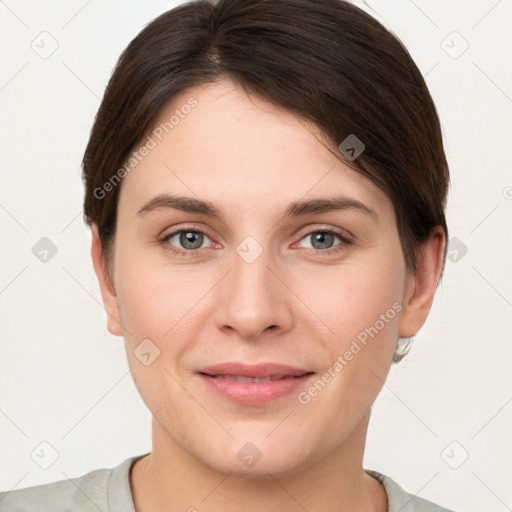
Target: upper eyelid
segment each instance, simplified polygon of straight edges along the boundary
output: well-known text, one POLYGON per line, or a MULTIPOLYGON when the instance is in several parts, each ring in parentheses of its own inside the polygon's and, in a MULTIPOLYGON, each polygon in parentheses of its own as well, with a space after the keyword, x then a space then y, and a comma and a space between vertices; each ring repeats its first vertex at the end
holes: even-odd
POLYGON ((350 232, 345 229, 339 227, 327 226, 322 227, 305 228, 305 231, 300 230, 299 235, 303 234, 302 237, 309 235, 316 232, 333 232, 339 236, 343 238, 348 238, 352 239, 355 238, 350 232))
POLYGON ((204 228, 200 227, 184 226, 185 227, 180 227, 171 231, 168 233, 164 235, 162 235, 163 238, 167 238, 175 235, 182 232, 195 232, 203 234, 207 236, 211 239, 213 238, 208 232, 208 230, 204 228))
MULTIPOLYGON (((352 237, 353 235, 346 229, 340 227, 336 227, 327 225, 323 225, 319 227, 315 227, 305 228, 299 232, 305 235, 309 234, 313 232, 329 231, 330 230, 335 231, 339 231, 348 235, 352 237)), ((193 226, 189 226, 185 225, 185 226, 177 228, 169 232, 166 236, 174 235, 180 232, 184 231, 199 232, 207 235, 211 237, 207 228, 193 226)))

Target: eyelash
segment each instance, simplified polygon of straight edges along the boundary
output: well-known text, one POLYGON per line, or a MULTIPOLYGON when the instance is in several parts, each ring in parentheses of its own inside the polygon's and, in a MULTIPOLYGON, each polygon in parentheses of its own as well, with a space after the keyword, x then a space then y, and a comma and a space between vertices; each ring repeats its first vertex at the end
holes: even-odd
MULTIPOLYGON (((338 236, 342 242, 333 248, 321 250, 322 249, 308 249, 327 256, 344 250, 353 243, 350 239, 343 235, 343 233, 332 228, 328 228, 324 229, 316 229, 308 232, 303 235, 300 240, 317 233, 330 234, 338 236)), ((185 227, 168 234, 159 240, 159 242, 165 249, 175 254, 186 256, 184 257, 197 255, 195 254, 202 249, 183 250, 177 249, 168 243, 168 240, 177 234, 185 232, 189 232, 198 234, 202 234, 210 238, 207 233, 198 229, 190 227, 190 228, 185 227)))

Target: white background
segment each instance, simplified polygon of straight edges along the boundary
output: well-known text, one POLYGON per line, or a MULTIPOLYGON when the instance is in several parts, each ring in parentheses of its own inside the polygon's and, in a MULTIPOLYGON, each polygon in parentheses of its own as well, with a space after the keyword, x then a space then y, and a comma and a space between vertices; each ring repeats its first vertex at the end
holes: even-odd
MULTIPOLYGON (((126 458, 151 451, 150 416, 130 377, 122 338, 110 335, 90 257, 90 234, 82 220, 83 191, 79 167, 92 122, 115 61, 128 42, 153 18, 180 2, 165 1, 75 0, 64 2, 7 0, 0 2, 0 106, 1 112, 0 265, 0 490, 5 491, 75 477, 101 467, 113 467, 126 458), (54 242, 59 252, 44 264, 31 251, 43 236, 54 242), (43 442, 51 443, 59 457, 45 470, 30 457, 32 452, 52 454, 43 442), (59 48, 44 60, 32 47, 51 49, 54 44, 59 48)), ((464 512, 504 511, 512 509, 512 376, 512 282, 510 270, 512 203, 512 69, 512 0, 367 0, 372 13, 403 40, 425 77, 441 116, 451 174, 451 185, 447 217, 454 251, 456 236, 467 248, 466 254, 452 252, 428 322, 416 337, 411 353, 392 371, 373 409, 364 466, 388 474, 409 492, 464 512)))

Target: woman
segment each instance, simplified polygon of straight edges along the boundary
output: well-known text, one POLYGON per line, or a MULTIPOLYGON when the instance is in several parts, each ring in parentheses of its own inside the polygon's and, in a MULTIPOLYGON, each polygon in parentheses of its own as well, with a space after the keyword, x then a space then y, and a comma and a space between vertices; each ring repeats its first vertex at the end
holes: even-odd
POLYGON ((413 337, 426 321, 444 266, 448 233, 444 212, 449 177, 438 116, 421 74, 400 41, 366 13, 341 0, 222 0, 189 2, 161 15, 144 29, 123 52, 104 95, 83 160, 85 220, 93 232, 92 257, 112 335, 124 336, 130 369, 141 396, 152 413, 152 452, 123 461, 114 469, 100 469, 75 479, 0 494, 1 510, 220 511, 442 511, 448 510, 408 493, 390 478, 361 466, 372 405, 392 365, 405 355, 400 341, 413 337))

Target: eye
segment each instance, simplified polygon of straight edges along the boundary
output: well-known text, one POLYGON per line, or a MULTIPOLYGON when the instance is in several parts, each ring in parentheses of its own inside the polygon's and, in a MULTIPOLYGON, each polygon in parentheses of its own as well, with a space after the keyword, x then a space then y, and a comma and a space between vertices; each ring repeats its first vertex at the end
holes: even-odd
MULTIPOLYGON (((184 228, 173 232, 164 236, 160 241, 166 250, 179 254, 186 255, 193 255, 195 252, 208 246, 203 247, 204 242, 211 239, 203 232, 196 229, 188 229, 184 228)), ((331 228, 327 229, 319 229, 311 231, 301 238, 301 241, 310 239, 310 246, 305 248, 318 252, 331 253, 343 250, 350 246, 352 242, 341 232, 331 228), (340 243, 333 245, 337 237, 340 241, 340 243)))
POLYGON ((351 241, 340 232, 333 229, 323 229, 319 230, 311 231, 300 240, 305 240, 310 239, 310 247, 311 249, 323 252, 335 252, 339 250, 342 250, 351 244, 351 241), (333 244, 336 238, 340 239, 341 242, 333 246, 333 244))
POLYGON ((209 241, 209 237, 204 233, 202 231, 189 229, 181 229, 165 236, 160 241, 164 246, 167 249, 177 253, 192 252, 201 249, 206 237, 209 241))

